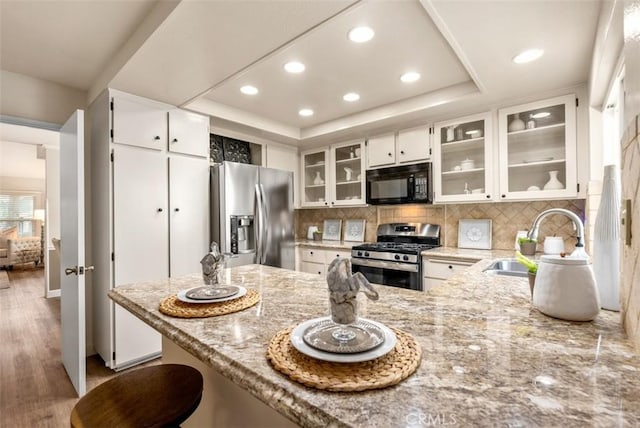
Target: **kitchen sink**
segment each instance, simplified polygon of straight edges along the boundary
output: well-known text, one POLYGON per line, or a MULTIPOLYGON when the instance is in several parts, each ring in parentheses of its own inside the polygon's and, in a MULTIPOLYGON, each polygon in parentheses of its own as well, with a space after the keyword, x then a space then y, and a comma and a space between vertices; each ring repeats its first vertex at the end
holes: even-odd
POLYGON ((494 262, 482 271, 491 274, 514 276, 527 277, 528 272, 526 267, 522 264, 518 263, 516 259, 502 259, 494 262))

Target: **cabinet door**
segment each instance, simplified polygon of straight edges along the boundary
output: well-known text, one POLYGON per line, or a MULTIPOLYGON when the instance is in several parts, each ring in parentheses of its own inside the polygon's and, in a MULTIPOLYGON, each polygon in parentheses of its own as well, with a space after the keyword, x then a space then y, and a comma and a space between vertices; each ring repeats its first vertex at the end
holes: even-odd
POLYGON ((397 138, 397 149, 398 153, 397 157, 399 163, 408 163, 427 160, 430 156, 430 146, 429 129, 425 127, 404 130, 399 132, 397 138))
POLYGON ((576 112, 575 95, 560 97, 499 110, 500 188, 500 196, 502 200, 529 199, 572 198, 577 196, 576 112))
POLYGON ((324 277, 326 273, 325 269, 325 265, 323 263, 303 262, 302 263, 302 269, 301 269, 303 272, 315 274, 319 276, 324 278, 324 277))
POLYGON ((325 263, 327 267, 337 258, 347 258, 347 259, 351 258, 351 253, 350 251, 338 250, 332 250, 329 249, 325 250, 325 263))
POLYGON ((166 279, 168 275, 168 221, 167 162, 166 155, 162 153, 128 146, 118 146, 113 148, 114 155, 113 168, 113 219, 115 261, 114 266, 114 282, 116 286, 135 282, 166 279))
POLYGON ((433 167, 435 202, 449 202, 488 201, 493 199, 494 194, 493 189, 494 177, 497 172, 493 167, 493 157, 492 122, 490 113, 485 113, 435 124, 434 155, 433 167))
POLYGON ((364 146, 363 142, 358 141, 331 146, 331 182, 333 183, 331 195, 331 205, 352 205, 365 204, 365 181, 364 146))
POLYGON ((396 162, 395 139, 395 135, 393 134, 384 135, 375 137, 368 139, 367 144, 368 168, 394 164, 396 162))
POLYGON ((301 182, 300 175, 300 163, 298 157, 297 149, 293 148, 288 148, 272 145, 266 145, 266 166, 269 168, 273 168, 294 172, 294 204, 296 208, 300 206, 300 188, 299 183, 301 182))
POLYGON ((302 198, 301 202, 302 206, 329 206, 329 194, 328 190, 329 170, 329 149, 323 149, 325 150, 304 152, 301 155, 302 173, 301 171, 302 187, 302 198))
POLYGON ((209 164, 207 159, 192 158, 176 155, 169 158, 169 190, 170 200, 169 204, 170 256, 170 276, 174 277, 194 273, 199 273, 201 269, 200 260, 208 253, 209 243, 209 164))
POLYGON ((209 118, 201 115, 178 109, 169 110, 169 150, 173 152, 193 155, 195 156, 208 157, 209 151, 209 118))
POLYGON ((113 104, 112 121, 113 136, 112 141, 116 143, 161 150, 166 149, 167 133, 167 110, 153 103, 121 96, 114 96, 112 99, 113 104))

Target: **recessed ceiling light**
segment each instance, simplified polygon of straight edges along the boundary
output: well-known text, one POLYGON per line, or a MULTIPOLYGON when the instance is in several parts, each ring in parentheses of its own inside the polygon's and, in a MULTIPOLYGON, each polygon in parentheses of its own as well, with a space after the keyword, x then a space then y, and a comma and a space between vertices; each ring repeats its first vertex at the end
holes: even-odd
POLYGON ((522 52, 517 55, 512 59, 514 63, 521 64, 531 62, 540 58, 545 52, 541 49, 529 49, 522 52))
POLYGON ((292 61, 285 64, 284 67, 285 70, 290 73, 300 73, 304 71, 305 69, 305 65, 299 62, 295 61, 292 61))
POLYGON ((299 110, 299 115, 302 116, 306 117, 311 116, 314 114, 313 110, 305 108, 306 109, 303 109, 299 110))
POLYGON ((407 72, 400 77, 400 80, 405 83, 409 83, 414 82, 420 79, 420 74, 416 72, 407 72))
POLYGON ((359 94, 351 92, 344 95, 343 98, 344 101, 353 102, 359 100, 360 98, 359 94))
POLYGON ((356 27, 349 31, 348 36, 351 41, 358 43, 362 43, 366 42, 370 40, 374 37, 374 31, 370 27, 364 26, 356 27))
POLYGON ((257 88, 251 85, 245 85, 240 88, 240 91, 244 94, 250 95, 254 95, 258 93, 259 92, 257 88))
POLYGON ((551 115, 551 113, 549 112, 540 112, 531 115, 532 118, 537 119, 545 118, 551 115))

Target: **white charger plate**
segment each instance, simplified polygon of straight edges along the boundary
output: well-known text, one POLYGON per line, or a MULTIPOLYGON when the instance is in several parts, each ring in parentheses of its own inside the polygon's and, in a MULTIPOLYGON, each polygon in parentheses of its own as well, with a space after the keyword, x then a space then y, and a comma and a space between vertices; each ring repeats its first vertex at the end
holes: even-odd
POLYGON ((225 298, 221 298, 205 300, 199 299, 193 299, 186 297, 186 294, 190 289, 181 290, 181 291, 177 293, 177 297, 180 301, 188 303, 200 303, 202 304, 215 303, 227 301, 237 299, 243 296, 247 293, 247 289, 241 286, 238 286, 239 290, 236 294, 225 298))
POLYGON ((314 348, 308 345, 304 342, 303 335, 308 328, 317 323, 328 319, 328 317, 323 317, 306 321, 298 325, 291 333, 291 342, 295 349, 306 355, 320 360, 332 362, 347 363, 368 361, 385 355, 391 351, 395 346, 397 341, 396 335, 389 328, 382 324, 368 319, 362 319, 365 321, 375 325, 383 331, 384 335, 384 342, 380 345, 372 350, 353 354, 340 354, 323 351, 314 348))

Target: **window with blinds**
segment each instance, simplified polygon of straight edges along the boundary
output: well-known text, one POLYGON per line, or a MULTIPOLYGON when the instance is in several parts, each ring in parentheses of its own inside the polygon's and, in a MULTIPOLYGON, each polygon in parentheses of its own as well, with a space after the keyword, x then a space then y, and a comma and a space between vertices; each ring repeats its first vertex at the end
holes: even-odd
POLYGON ((18 236, 24 237, 29 236, 34 236, 34 221, 35 195, 13 194, 4 193, 0 195, 0 231, 10 227, 17 226, 18 236))

